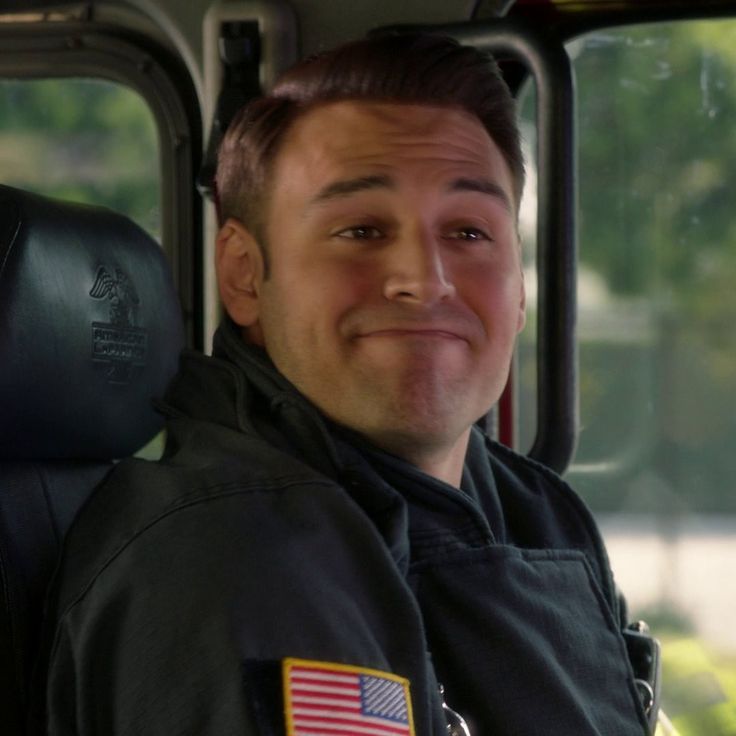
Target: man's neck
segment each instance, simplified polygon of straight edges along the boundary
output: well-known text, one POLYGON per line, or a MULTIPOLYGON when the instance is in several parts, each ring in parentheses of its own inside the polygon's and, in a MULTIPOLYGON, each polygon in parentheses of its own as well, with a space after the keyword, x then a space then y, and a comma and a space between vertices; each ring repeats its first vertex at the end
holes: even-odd
POLYGON ((458 489, 459 490, 469 441, 470 429, 468 429, 456 442, 453 446, 446 450, 434 448, 426 452, 414 451, 405 448, 401 451, 395 451, 396 454, 417 467, 421 471, 458 489))

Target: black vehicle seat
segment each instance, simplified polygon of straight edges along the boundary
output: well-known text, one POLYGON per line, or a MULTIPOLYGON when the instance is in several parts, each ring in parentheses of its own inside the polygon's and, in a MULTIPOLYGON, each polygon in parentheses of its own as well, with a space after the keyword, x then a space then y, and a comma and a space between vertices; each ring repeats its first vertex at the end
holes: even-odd
POLYGON ((0 723, 3 736, 22 734, 28 688, 41 622, 44 596, 64 535, 79 508, 116 459, 134 453, 161 429, 161 420, 152 407, 152 398, 161 396, 176 367, 183 340, 181 313, 165 257, 156 242, 130 220, 107 209, 64 203, 0 185, 0 723))

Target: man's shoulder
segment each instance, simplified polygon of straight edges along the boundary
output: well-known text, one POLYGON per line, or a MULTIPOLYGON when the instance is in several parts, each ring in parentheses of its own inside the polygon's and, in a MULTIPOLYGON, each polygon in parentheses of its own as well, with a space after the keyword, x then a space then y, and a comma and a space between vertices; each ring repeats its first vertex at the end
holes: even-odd
POLYGON ((608 596, 614 596, 607 555, 599 530, 591 512, 586 504, 567 482, 551 469, 529 457, 517 453, 505 446, 488 439, 487 447, 510 541, 522 547, 542 547, 554 549, 577 549, 585 552, 608 596))
POLYGON ((183 505, 206 504, 224 494, 235 493, 246 497, 251 493, 273 491, 295 483, 330 484, 330 480, 294 457, 255 435, 248 435, 204 422, 187 422, 197 427, 187 438, 186 444, 166 453, 162 459, 153 461, 130 458, 119 463, 96 491, 81 517, 97 512, 110 516, 104 520, 111 527, 123 523, 140 526, 148 518, 168 513, 183 505))
POLYGON ((486 447, 495 473, 500 476, 501 481, 521 483, 529 492, 542 493, 560 493, 569 494, 574 492, 568 483, 557 473, 551 468, 536 460, 528 455, 524 455, 494 440, 486 438, 486 447))
POLYGON ((563 478, 550 468, 528 456, 522 455, 495 441, 488 440, 486 444, 499 494, 506 507, 515 506, 517 513, 525 519, 529 526, 534 519, 553 529, 558 527, 567 534, 571 530, 579 532, 586 542, 599 543, 598 529, 586 504, 563 478))
POLYGON ((522 454, 494 440, 486 438, 486 447, 497 483, 537 497, 560 497, 579 499, 568 483, 557 473, 547 466, 527 455, 522 454))
MULTIPOLYGON (((196 525, 204 548, 208 541, 216 542, 218 523, 237 509, 244 537, 248 535, 250 526, 258 525, 266 508, 277 505, 284 492, 295 489, 306 504, 314 493, 337 487, 331 480, 258 438, 239 442, 235 451, 225 443, 205 441, 204 435, 215 429, 203 427, 197 446, 184 448, 158 461, 130 458, 119 462, 94 492, 73 523, 65 540, 56 582, 57 591, 67 602, 57 601, 62 610, 91 586, 99 576, 127 575, 124 571, 148 556, 169 557, 175 563, 182 528, 196 525)), ((143 567, 134 571, 141 580, 146 574, 145 561, 143 567)), ((288 516, 280 516, 283 526, 289 525, 288 516)))

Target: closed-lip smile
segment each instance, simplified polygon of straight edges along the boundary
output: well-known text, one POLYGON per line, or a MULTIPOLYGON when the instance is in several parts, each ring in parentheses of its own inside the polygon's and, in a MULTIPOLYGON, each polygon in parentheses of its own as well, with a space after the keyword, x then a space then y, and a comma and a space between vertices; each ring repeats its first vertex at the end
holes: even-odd
POLYGON ((402 325, 404 326, 387 327, 383 327, 359 332, 355 337, 362 338, 410 338, 412 337, 434 339, 457 340, 468 341, 467 336, 454 327, 443 325, 402 325))

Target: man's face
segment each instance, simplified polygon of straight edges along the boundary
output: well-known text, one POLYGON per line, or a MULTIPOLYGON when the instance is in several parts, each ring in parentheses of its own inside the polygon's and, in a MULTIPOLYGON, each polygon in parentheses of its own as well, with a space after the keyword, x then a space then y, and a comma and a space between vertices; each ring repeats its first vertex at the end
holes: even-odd
POLYGON ((269 277, 258 284, 258 322, 247 333, 263 344, 279 371, 330 418, 369 437, 375 444, 403 456, 422 451, 447 451, 466 439, 470 425, 496 402, 506 381, 515 338, 524 321, 524 296, 510 172, 501 154, 477 119, 455 108, 347 101, 320 106, 299 118, 286 134, 273 166, 266 216, 266 233, 270 263, 269 277))

